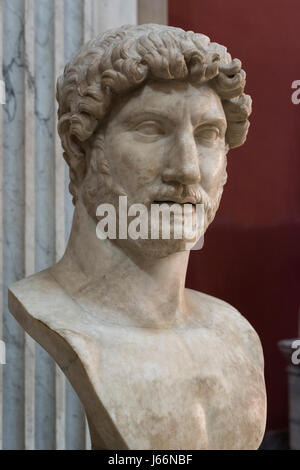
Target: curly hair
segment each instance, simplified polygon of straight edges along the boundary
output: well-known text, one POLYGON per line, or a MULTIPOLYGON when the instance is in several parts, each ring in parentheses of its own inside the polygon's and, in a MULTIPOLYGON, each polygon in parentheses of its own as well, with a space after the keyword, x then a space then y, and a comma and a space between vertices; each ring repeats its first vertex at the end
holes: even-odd
POLYGON ((58 112, 58 130, 64 151, 64 157, 70 168, 70 182, 69 189, 73 197, 73 204, 77 200, 78 190, 87 172, 87 163, 85 153, 82 149, 83 143, 88 141, 109 112, 114 96, 133 90, 149 79, 167 80, 172 79, 185 79, 194 84, 201 84, 208 82, 221 99, 227 122, 226 142, 229 148, 240 146, 245 141, 249 125, 248 117, 251 112, 251 97, 243 93, 246 75, 241 68, 240 60, 232 58, 225 47, 211 41, 207 36, 178 28, 153 24, 147 24, 138 26, 127 25, 101 34, 84 45, 65 67, 63 75, 58 78, 56 97, 59 105, 58 112))

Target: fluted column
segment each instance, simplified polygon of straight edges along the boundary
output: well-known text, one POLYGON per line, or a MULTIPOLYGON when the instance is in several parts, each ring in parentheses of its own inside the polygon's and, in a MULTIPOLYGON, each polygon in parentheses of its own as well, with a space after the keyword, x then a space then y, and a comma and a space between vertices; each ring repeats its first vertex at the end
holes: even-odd
POLYGON ((6 344, 6 365, 1 366, 3 373, 3 447, 13 449, 23 448, 25 444, 24 399, 25 368, 24 363, 24 332, 8 311, 7 304, 7 289, 9 285, 25 275, 25 206, 24 121, 24 93, 25 89, 24 76, 25 65, 24 58, 24 0, 13 0, 9 2, 5 1, 2 4, 2 34, 4 39, 2 43, 3 77, 6 87, 6 104, 2 107, 3 117, 3 138, 2 142, 3 160, 2 213, 3 235, 3 268, 2 272, 3 286, 3 338, 6 344))

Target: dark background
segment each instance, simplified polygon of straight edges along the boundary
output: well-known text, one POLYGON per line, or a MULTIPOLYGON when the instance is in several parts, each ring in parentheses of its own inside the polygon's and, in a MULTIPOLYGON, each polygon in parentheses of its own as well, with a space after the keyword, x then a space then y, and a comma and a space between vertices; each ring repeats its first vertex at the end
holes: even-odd
POLYGON ((192 252, 189 264, 187 286, 221 298, 235 306, 252 324, 261 338, 265 357, 265 371, 268 399, 268 429, 278 429, 287 427, 287 380, 285 370, 286 365, 277 346, 278 340, 297 336, 298 311, 300 304, 300 272, 299 268, 300 252, 299 244, 300 234, 300 105, 294 105, 291 100, 292 90, 291 85, 294 80, 300 80, 300 0, 253 0, 249 2, 238 0, 215 0, 211 2, 196 0, 169 0, 169 24, 209 35, 211 40, 226 45, 233 58, 240 58, 247 75, 246 92, 253 97, 253 112, 250 118, 251 124, 246 144, 229 152, 228 167, 228 179, 219 211, 214 222, 207 232, 203 250, 192 252))

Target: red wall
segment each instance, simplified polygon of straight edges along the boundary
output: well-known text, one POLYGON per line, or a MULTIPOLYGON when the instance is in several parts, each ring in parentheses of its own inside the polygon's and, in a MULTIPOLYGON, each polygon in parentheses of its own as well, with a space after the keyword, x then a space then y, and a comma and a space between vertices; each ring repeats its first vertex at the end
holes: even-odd
POLYGON ((207 232, 203 250, 192 252, 188 274, 188 286, 224 299, 235 306, 252 324, 260 336, 265 353, 265 370, 268 398, 268 428, 275 429, 287 426, 287 397, 285 364, 277 347, 278 340, 297 336, 297 319, 300 302, 300 246, 300 105, 294 105, 291 100, 291 83, 300 78, 300 0, 253 0, 249 2, 238 0, 216 0, 212 2, 192 0, 169 0, 169 24, 207 34, 214 41, 226 45, 232 56, 240 59, 247 74, 246 92, 253 97, 253 110, 248 138, 244 146, 229 152, 228 173, 229 177, 219 211, 214 222, 207 232))

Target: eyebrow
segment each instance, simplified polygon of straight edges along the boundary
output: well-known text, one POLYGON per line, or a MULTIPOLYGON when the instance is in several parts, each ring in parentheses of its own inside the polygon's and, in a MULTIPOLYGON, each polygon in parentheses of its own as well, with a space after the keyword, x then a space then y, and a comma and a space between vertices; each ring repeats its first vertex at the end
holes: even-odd
POLYGON ((130 123, 135 122, 141 119, 146 118, 153 117, 160 120, 167 120, 176 124, 176 120, 171 118, 170 115, 165 113, 160 110, 150 108, 150 109, 145 110, 132 115, 132 111, 129 115, 130 116, 125 116, 125 120, 127 118, 130 123))
MULTIPOLYGON (((154 116, 159 119, 166 119, 169 121, 176 123, 177 121, 171 117, 169 113, 168 114, 164 113, 161 109, 150 108, 134 114, 132 112, 128 113, 130 115, 125 115, 125 119, 127 119, 132 122, 132 121, 136 121, 144 117, 154 116)), ((215 116, 210 114, 211 113, 207 113, 196 119, 192 119, 193 122, 200 121, 208 124, 214 122, 219 125, 224 125, 227 120, 222 117, 215 116)), ((195 124, 194 127, 198 127, 195 124)))

